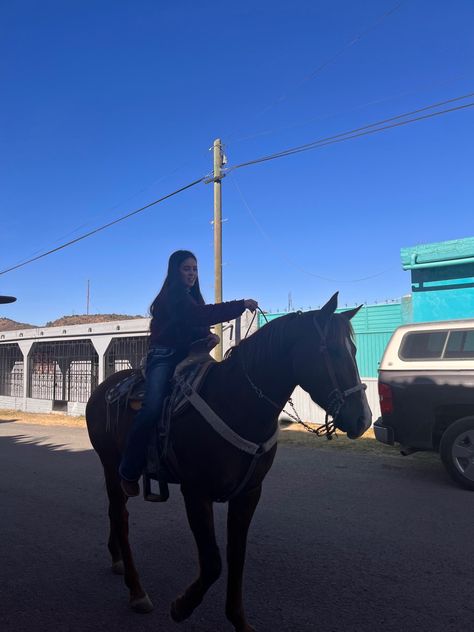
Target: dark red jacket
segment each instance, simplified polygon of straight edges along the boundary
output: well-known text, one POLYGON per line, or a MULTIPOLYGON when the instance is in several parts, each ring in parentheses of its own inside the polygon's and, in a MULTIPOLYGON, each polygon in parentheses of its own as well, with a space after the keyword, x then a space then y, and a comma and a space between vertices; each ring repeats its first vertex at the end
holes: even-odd
POLYGON ((172 303, 166 296, 161 298, 155 305, 150 327, 151 334, 150 339, 150 346, 164 346, 182 350, 188 349, 191 343, 201 338, 206 338, 210 334, 209 326, 231 320, 241 315, 245 310, 244 300, 239 300, 213 304, 199 305, 188 292, 178 300, 172 303))

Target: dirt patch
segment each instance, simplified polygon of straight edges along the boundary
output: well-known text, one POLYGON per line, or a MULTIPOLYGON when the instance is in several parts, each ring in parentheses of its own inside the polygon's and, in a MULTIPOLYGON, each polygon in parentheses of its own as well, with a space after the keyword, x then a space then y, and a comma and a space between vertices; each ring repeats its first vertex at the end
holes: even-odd
MULTIPOLYGON (((376 441, 373 429, 369 429, 364 436, 357 440, 350 440, 345 435, 339 434, 330 441, 323 437, 319 437, 307 431, 296 423, 282 425, 280 437, 280 442, 285 444, 300 445, 317 449, 345 450, 390 455, 398 455, 398 450, 390 446, 386 446, 376 441)), ((85 416, 74 417, 58 413, 31 413, 14 410, 0 410, 0 423, 12 423, 16 422, 50 426, 64 426, 80 428, 86 428, 85 416)))
POLYGON ((58 413, 30 413, 16 410, 6 409, 2 409, 0 412, 0 423, 16 422, 52 426, 85 427, 86 425, 84 416, 71 416, 58 413))
POLYGON ((313 447, 317 449, 335 449, 352 451, 376 453, 386 455, 393 453, 398 454, 397 450, 390 446, 386 446, 378 442, 375 437, 372 427, 360 438, 356 440, 349 439, 344 435, 339 433, 329 441, 326 437, 319 437, 314 434, 309 432, 303 427, 295 423, 281 427, 280 442, 287 444, 302 445, 306 447, 313 447))

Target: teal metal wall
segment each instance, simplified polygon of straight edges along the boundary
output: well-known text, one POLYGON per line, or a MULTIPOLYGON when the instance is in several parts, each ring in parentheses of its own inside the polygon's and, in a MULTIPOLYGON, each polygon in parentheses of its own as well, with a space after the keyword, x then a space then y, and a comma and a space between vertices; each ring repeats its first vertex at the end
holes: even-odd
POLYGON ((420 245, 401 249, 401 257, 403 269, 411 271, 411 279, 413 302, 413 321, 418 322, 467 318, 474 316, 474 238, 463 239, 420 245))
MULTIPOLYGON (((352 324, 355 332, 357 351, 357 363, 362 377, 377 377, 378 366, 388 341, 394 330, 402 324, 411 320, 411 308, 410 297, 384 304, 372 305, 364 305, 352 320, 352 324)), ((283 313, 266 314, 267 319, 271 320, 284 315, 283 313)), ((264 319, 259 313, 259 327, 266 323, 264 319)), ((338 310, 338 312, 345 311, 346 307, 338 310)))
POLYGON ((373 305, 364 305, 351 321, 354 329, 357 349, 357 363, 362 377, 376 377, 380 361, 388 341, 396 328, 410 319, 410 299, 406 298, 392 303, 373 305))
MULTIPOLYGON (((412 294, 390 303, 374 305, 364 305, 352 321, 356 336, 357 354, 357 362, 362 377, 377 377, 378 366, 390 336, 397 327, 405 323, 469 318, 474 316, 474 237, 422 245, 401 249, 402 269, 411 271, 412 294)), ((284 315, 283 313, 266 314, 269 320, 284 315)), ((259 314, 259 326, 264 324, 264 318, 259 314)))

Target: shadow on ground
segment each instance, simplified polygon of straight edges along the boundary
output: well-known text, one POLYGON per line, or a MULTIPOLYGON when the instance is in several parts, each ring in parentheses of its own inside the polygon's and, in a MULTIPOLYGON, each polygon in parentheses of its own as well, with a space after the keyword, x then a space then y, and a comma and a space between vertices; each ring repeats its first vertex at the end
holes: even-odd
MULTIPOLYGON (((249 536, 245 589, 248 616, 260 632, 329 630, 357 632, 415 630, 419 632, 456 632, 469 629, 474 615, 471 591, 474 559, 472 495, 451 485, 436 459, 374 459, 367 455, 281 446, 269 478, 249 536)), ((123 579, 110 573, 107 547, 107 508, 101 467, 93 450, 65 448, 46 427, 42 436, 31 437, 12 428, 16 435, 0 436, 0 496, 2 507, 0 538, 3 580, 0 622, 1 630, 47 632, 54 628, 71 632, 129 630, 170 632, 179 629, 168 617, 169 604, 197 573, 194 549, 178 487, 173 486, 170 502, 157 506, 137 499, 129 503, 132 542, 144 585, 156 606, 150 615, 134 615, 129 609, 123 579)), ((232 632, 224 616, 225 581, 222 577, 189 622, 179 626, 185 632, 232 632)), ((225 506, 216 506, 217 533, 221 548, 225 553, 225 506)))

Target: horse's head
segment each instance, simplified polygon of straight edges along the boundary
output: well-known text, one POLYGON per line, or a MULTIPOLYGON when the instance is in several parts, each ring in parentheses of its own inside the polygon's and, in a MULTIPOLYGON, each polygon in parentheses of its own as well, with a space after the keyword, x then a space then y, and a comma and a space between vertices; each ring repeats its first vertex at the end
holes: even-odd
POLYGON ((310 394, 311 398, 333 418, 335 426, 347 434, 348 438, 358 438, 371 426, 372 415, 368 404, 364 386, 361 382, 355 359, 356 348, 352 338, 352 329, 350 320, 361 307, 336 314, 337 292, 321 310, 306 312, 299 315, 297 321, 297 336, 292 349, 292 358, 293 368, 298 384, 310 394))

